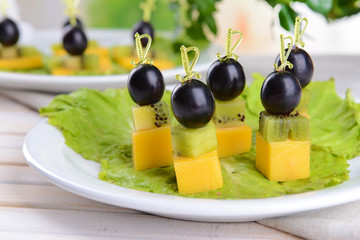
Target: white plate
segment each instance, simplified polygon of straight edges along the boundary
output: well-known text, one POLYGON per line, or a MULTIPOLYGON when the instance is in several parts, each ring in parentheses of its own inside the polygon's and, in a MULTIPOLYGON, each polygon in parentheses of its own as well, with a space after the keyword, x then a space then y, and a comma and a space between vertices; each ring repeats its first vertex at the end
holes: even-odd
MULTIPOLYGON (((127 74, 92 76, 58 76, 20 73, 4 72, 0 72, 0 86, 10 88, 17 89, 36 90, 52 92, 70 92, 83 87, 99 89, 113 88, 117 88, 126 86, 128 74, 127 74)), ((89 30, 88 35, 90 39, 96 39, 100 45, 108 47, 118 45, 130 44, 130 32, 127 30, 89 30)), ((50 50, 52 45, 61 41, 60 31, 56 30, 47 30, 38 32, 34 36, 33 45, 48 55, 51 54, 50 50)), ((212 61, 216 59, 216 54, 219 50, 219 47, 212 45, 207 49, 202 51, 198 63, 193 70, 203 74, 206 72, 212 61)), ((176 82, 175 75, 184 73, 183 67, 178 67, 176 68, 162 71, 166 83, 176 82)))
POLYGON ((264 199, 232 200, 196 199, 150 193, 124 188, 97 179, 97 175, 100 168, 99 164, 92 161, 86 160, 65 145, 63 136, 56 128, 48 124, 46 118, 33 128, 26 136, 23 151, 29 165, 37 170, 53 183, 66 190, 87 198, 114 205, 138 210, 162 216, 181 219, 201 221, 232 222, 249 221, 292 214, 310 210, 318 209, 337 205, 360 199, 360 157, 350 160, 350 180, 336 186, 321 190, 304 193, 264 199))

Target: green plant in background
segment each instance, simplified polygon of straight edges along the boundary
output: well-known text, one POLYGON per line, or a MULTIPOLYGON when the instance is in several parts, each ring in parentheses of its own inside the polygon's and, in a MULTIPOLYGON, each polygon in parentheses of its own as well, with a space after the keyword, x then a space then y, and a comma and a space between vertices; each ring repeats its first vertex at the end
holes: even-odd
POLYGON ((299 15, 292 7, 291 4, 297 2, 307 5, 311 10, 322 15, 329 21, 341 18, 350 16, 356 14, 360 12, 360 0, 265 0, 271 7, 275 8, 276 6, 280 6, 279 17, 280 24, 284 29, 288 31, 292 31, 295 22, 295 18, 299 15))
MULTIPOLYGON (((135 23, 142 19, 143 15, 143 10, 139 7, 142 0, 89 0, 85 2, 86 21, 89 26, 95 28, 126 28, 131 29, 135 23)), ((152 12, 151 21, 155 28, 161 30, 175 30, 175 13, 169 10, 169 0, 156 0, 156 9, 152 12)))
POLYGON ((216 3, 222 0, 178 0, 176 1, 172 1, 172 8, 177 10, 178 16, 180 16, 176 19, 179 19, 178 24, 181 28, 178 38, 173 47, 178 50, 181 45, 195 45, 201 48, 207 45, 208 41, 206 35, 207 32, 216 35, 217 33, 217 27, 216 22, 213 15, 217 11, 216 7, 216 3))
MULTIPOLYGON (((205 32, 209 32, 215 35, 217 34, 217 29, 216 22, 213 15, 216 11, 216 3, 222 0, 156 0, 156 7, 151 16, 151 23, 156 30, 165 30, 174 32, 175 39, 173 47, 175 51, 179 51, 180 45, 195 45, 201 48, 207 46, 208 42, 205 32)), ((90 27, 99 28, 132 28, 134 24, 142 18, 142 10, 138 5, 144 0, 101 0, 91 0, 87 2, 86 8, 87 22, 90 27)))
MULTIPOLYGON (((176 39, 173 45, 176 52, 181 45, 195 45, 201 48, 207 46, 208 42, 206 34, 217 34, 217 26, 214 18, 214 14, 217 10, 216 3, 222 0, 156 0, 156 8, 152 14, 151 22, 156 30, 162 30, 173 31, 176 39)), ((138 4, 144 0, 89 0, 87 3, 87 18, 89 26, 93 27, 124 28, 132 28, 134 23, 142 19, 142 11, 138 4)), ((294 9, 292 5, 295 2, 307 5, 313 11, 322 15, 329 21, 353 15, 360 12, 360 0, 263 0, 274 8, 278 6, 281 7, 278 14, 281 27, 288 31, 293 31, 293 27, 295 23, 295 18, 299 15, 294 9)))

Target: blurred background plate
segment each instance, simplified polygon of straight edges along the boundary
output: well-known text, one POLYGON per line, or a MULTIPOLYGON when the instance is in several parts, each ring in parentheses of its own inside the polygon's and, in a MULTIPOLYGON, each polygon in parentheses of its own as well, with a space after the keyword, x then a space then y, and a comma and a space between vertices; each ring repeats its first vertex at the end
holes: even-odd
MULTIPOLYGON (((126 87, 128 74, 109 75, 89 76, 58 76, 35 74, 16 73, 6 72, 0 72, 0 86, 13 89, 34 90, 60 93, 61 92, 70 92, 83 87, 100 89, 126 87)), ((108 47, 118 45, 130 44, 131 34, 129 30, 89 30, 87 32, 90 39, 96 39, 100 45, 108 47)), ((34 36, 33 45, 49 56, 52 45, 61 41, 61 31, 57 30, 43 30, 35 33, 34 36)), ((200 73, 205 74, 212 61, 216 59, 216 53, 220 51, 219 47, 213 44, 211 44, 207 49, 202 51, 198 62, 194 69, 196 71, 200 73)), ((183 69, 180 65, 179 67, 162 71, 166 83, 176 83, 175 74, 185 74, 183 69)))

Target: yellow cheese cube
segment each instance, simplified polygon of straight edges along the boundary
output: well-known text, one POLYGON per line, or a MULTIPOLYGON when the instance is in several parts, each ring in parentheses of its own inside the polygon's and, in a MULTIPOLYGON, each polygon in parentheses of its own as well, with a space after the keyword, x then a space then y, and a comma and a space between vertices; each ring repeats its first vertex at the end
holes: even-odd
POLYGON ((171 133, 170 126, 165 126, 154 129, 137 131, 133 131, 132 138, 132 150, 134 169, 137 170, 141 170, 153 168, 157 167, 168 166, 173 164, 172 150, 171 139, 171 133))
POLYGON ((246 124, 230 127, 216 127, 216 132, 218 147, 218 154, 220 158, 228 157, 234 155, 249 152, 251 148, 252 136, 252 129, 246 124))
POLYGON ((43 65, 42 56, 38 55, 33 55, 35 56, 17 57, 19 58, 7 59, 0 59, 0 68, 3 69, 13 70, 22 69, 30 69, 41 68, 43 65))
POLYGON ((265 176, 271 181, 286 181, 306 178, 310 177, 310 153, 311 141, 298 141, 288 140, 285 142, 273 142, 269 143, 257 132, 256 145, 256 168, 265 176))
POLYGON ((102 56, 101 55, 99 59, 99 63, 100 67, 99 68, 101 73, 110 73, 112 70, 112 66, 111 59, 108 57, 102 56))
POLYGON ((214 151, 207 153, 195 158, 178 157, 174 157, 174 165, 176 176, 178 189, 179 193, 184 194, 193 194, 221 188, 223 185, 223 181, 221 169, 217 152, 215 149, 214 151))

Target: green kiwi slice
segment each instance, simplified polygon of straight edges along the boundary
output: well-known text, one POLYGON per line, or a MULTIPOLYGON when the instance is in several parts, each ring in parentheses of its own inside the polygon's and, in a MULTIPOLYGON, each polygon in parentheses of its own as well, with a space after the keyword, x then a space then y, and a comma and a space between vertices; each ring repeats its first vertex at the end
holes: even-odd
POLYGON ((302 141, 306 141, 311 140, 310 127, 310 120, 306 117, 302 115, 298 115, 297 114, 293 115, 290 115, 289 119, 290 125, 289 138, 293 140, 302 141))
POLYGON ((82 56, 69 56, 65 58, 64 63, 63 63, 65 68, 76 70, 80 70, 83 69, 83 60, 82 56))
POLYGON ((50 57, 47 62, 47 68, 50 70, 58 67, 62 67, 63 65, 63 59, 58 57, 50 57))
POLYGON ((87 70, 99 70, 100 65, 99 60, 99 56, 89 54, 91 55, 87 55, 83 56, 84 69, 85 68, 87 70))
POLYGON ((213 119, 214 122, 217 127, 227 127, 236 126, 244 124, 245 118, 245 104, 246 104, 245 100, 244 100, 239 97, 229 101, 220 101, 215 99, 216 108, 215 113, 213 119))
POLYGON ((286 141, 288 138, 290 128, 290 124, 286 116, 280 115, 272 115, 265 111, 264 111, 260 113, 259 126, 259 130, 260 134, 264 137, 266 141, 271 142, 279 142, 286 141))
POLYGON ((260 113, 259 126, 259 131, 261 136, 268 142, 281 142, 285 141, 289 139, 297 141, 307 141, 311 139, 310 130, 310 122, 308 118, 304 116, 298 114, 282 115, 272 115, 265 111, 260 113))
POLYGON ((35 47, 27 46, 23 46, 19 48, 19 50, 20 56, 27 57, 32 56, 40 54, 39 53, 35 47))
POLYGON ((187 128, 179 124, 172 128, 171 132, 172 138, 172 144, 175 155, 183 157, 193 158, 197 157, 214 150, 217 148, 217 144, 216 133, 215 125, 210 121, 207 125, 201 128, 193 129, 187 128))
POLYGON ((96 55, 87 55, 83 56, 73 56, 59 57, 55 56, 48 59, 48 61, 47 65, 49 69, 52 69, 58 67, 63 67, 75 70, 81 70, 98 71, 100 66, 99 59, 100 58, 96 55))
POLYGON ((133 108, 133 118, 136 131, 137 130, 144 130, 149 129, 156 128, 169 125, 170 123, 170 110, 168 104, 162 101, 160 101, 154 104, 142 106, 138 106, 133 108))

